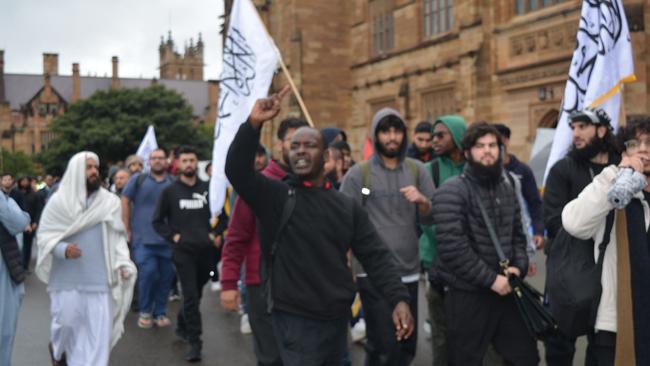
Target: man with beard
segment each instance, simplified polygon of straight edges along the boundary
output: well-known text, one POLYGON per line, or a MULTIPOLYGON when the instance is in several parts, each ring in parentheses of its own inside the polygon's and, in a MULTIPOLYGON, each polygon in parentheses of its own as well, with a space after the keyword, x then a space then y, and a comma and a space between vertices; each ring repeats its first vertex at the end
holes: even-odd
POLYGON ((628 124, 618 132, 623 148, 622 160, 619 165, 609 165, 573 200, 566 205, 562 213, 562 224, 567 232, 582 240, 592 240, 594 257, 602 259, 602 273, 599 279, 602 291, 599 299, 594 299, 595 322, 593 330, 587 335, 589 343, 587 350, 586 364, 607 366, 620 365, 650 365, 650 317, 647 312, 650 307, 650 236, 648 229, 650 218, 650 137, 650 116, 640 116, 629 119, 628 124), (613 223, 610 233, 605 232, 608 226, 606 222, 610 212, 614 212, 613 223), (607 235, 610 239, 601 258, 599 246, 607 235))
POLYGON ((407 156, 425 163, 435 159, 436 155, 433 149, 432 142, 432 124, 428 121, 422 121, 416 125, 413 137, 413 143, 407 148, 407 156))
MULTIPOLYGON (((365 207, 373 224, 382 240, 389 248, 399 266, 400 275, 410 294, 411 313, 417 318, 418 288, 420 266, 417 224, 432 224, 432 209, 431 200, 434 188, 431 180, 422 163, 414 159, 406 157, 407 141, 406 126, 398 111, 386 107, 375 114, 372 123, 372 137, 374 141, 375 153, 368 161, 355 165, 344 177, 340 190, 365 207)), ((409 365, 416 353, 417 331, 410 339, 400 342, 396 341, 392 328, 391 314, 392 308, 380 294, 377 288, 369 280, 362 269, 357 269, 357 283, 363 306, 367 335, 366 347, 366 365, 409 365)))
MULTIPOLYGON (((608 165, 617 165, 620 160, 611 128, 609 116, 602 110, 585 109, 571 114, 569 120, 573 135, 573 145, 567 156, 557 162, 550 170, 546 181, 543 199, 544 224, 546 228, 548 239, 544 250, 548 254, 555 238, 562 227, 561 215, 565 205, 572 200, 608 165)), ((569 366, 573 364, 573 359, 575 351, 575 338, 560 334, 548 338, 545 343, 546 351, 546 360, 549 365, 569 366)), ((549 297, 549 302, 554 301, 549 297)))
POLYGON ((190 362, 197 362, 201 360, 202 343, 201 338, 202 329, 200 309, 200 303, 203 287, 207 282, 216 263, 217 253, 214 236, 210 231, 211 214, 209 208, 208 183, 197 178, 198 156, 196 151, 188 147, 184 147, 178 150, 178 164, 179 178, 164 189, 160 195, 153 219, 153 226, 159 235, 172 244, 172 259, 181 285, 183 305, 178 314, 176 332, 179 337, 190 343, 185 359, 190 362))
POLYGON ((51 334, 49 350, 54 365, 96 365, 108 365, 110 351, 124 332, 123 322, 129 308, 137 270, 129 257, 125 230, 121 218, 121 209, 118 197, 101 187, 99 172, 99 159, 95 153, 84 151, 72 157, 56 193, 52 195, 42 215, 37 238, 38 249, 37 276, 47 284, 51 302, 51 334))
MULTIPOLYGON (((422 233, 419 240, 420 259, 424 268, 430 271, 430 285, 427 295, 428 308, 431 325, 431 337, 433 353, 433 366, 447 366, 446 323, 444 308, 444 293, 443 284, 438 281, 432 265, 437 259, 437 246, 435 225, 421 225, 422 233)), ((435 122, 433 128, 433 148, 437 156, 432 162, 425 164, 425 168, 430 172, 435 188, 439 188, 447 180, 462 173, 465 165, 465 160, 461 143, 462 138, 467 128, 464 118, 456 115, 446 115, 438 118, 435 122)))
POLYGON ((484 122, 477 122, 470 126, 463 137, 462 144, 467 164, 463 174, 450 179, 435 192, 434 201, 437 209, 434 213, 440 261, 436 263, 437 270, 447 287, 445 298, 448 332, 448 357, 450 365, 467 366, 481 365, 490 343, 509 365, 537 365, 539 361, 536 342, 529 333, 519 312, 513 296, 506 296, 512 292, 507 276, 525 276, 528 267, 527 244, 522 228, 519 205, 511 185, 504 179, 499 151, 502 144, 498 131, 492 126, 484 122), (489 234, 476 200, 481 200, 488 212, 508 263, 506 272, 501 268, 498 254, 489 234))
POLYGON ((165 150, 159 148, 152 151, 149 158, 150 171, 137 174, 130 179, 124 188, 121 196, 122 210, 122 217, 132 249, 133 256, 139 272, 138 285, 138 297, 139 313, 138 326, 142 328, 151 328, 154 324, 159 327, 169 326, 170 322, 166 315, 166 309, 168 298, 168 293, 174 274, 171 258, 171 248, 168 242, 154 230, 152 223, 155 208, 162 191, 171 184, 172 180, 167 173, 167 158, 165 150))
MULTIPOLYGON (((253 334, 254 352, 260 366, 274 366, 283 365, 273 332, 273 328, 271 315, 267 312, 263 286, 264 276, 260 268, 262 259, 256 217, 248 204, 239 197, 235 202, 222 255, 221 282, 222 286, 221 303, 224 308, 231 311, 239 311, 240 295, 237 284, 240 278, 242 266, 245 262, 245 271, 244 282, 246 286, 248 318, 253 334)), ((270 160, 268 166, 261 172, 266 178, 282 181, 290 170, 289 163, 289 155, 291 139, 298 128, 308 126, 307 122, 298 118, 288 118, 280 122, 277 133, 276 147, 281 153, 281 160, 270 160)), ((257 164, 257 158, 260 154, 256 154, 256 163, 255 170, 259 171, 257 164)))
POLYGON ((323 167, 327 156, 323 137, 318 130, 306 127, 298 129, 292 137, 289 156, 292 173, 282 182, 266 178, 253 170, 254 151, 263 124, 279 113, 281 98, 290 91, 288 85, 279 94, 257 101, 247 121, 241 125, 230 147, 226 164, 226 174, 242 199, 248 203, 259 220, 260 240, 267 269, 267 308, 271 313, 276 339, 284 366, 337 366, 341 364, 343 341, 347 335, 350 307, 355 294, 353 281, 347 262, 347 253, 350 249, 366 268, 373 282, 392 309, 392 336, 400 340, 409 338, 413 331, 413 319, 408 305, 409 295, 402 283, 388 249, 382 242, 364 210, 357 202, 332 188, 325 176, 323 167))

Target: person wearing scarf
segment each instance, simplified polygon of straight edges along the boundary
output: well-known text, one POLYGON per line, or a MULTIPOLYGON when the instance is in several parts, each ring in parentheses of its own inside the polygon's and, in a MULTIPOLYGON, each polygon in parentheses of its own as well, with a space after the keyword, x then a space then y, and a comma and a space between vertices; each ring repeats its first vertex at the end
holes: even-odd
POLYGON ((85 151, 76 154, 70 160, 57 192, 51 196, 43 212, 37 234, 38 257, 36 271, 38 278, 47 284, 51 302, 51 341, 49 349, 53 364, 88 365, 108 365, 110 351, 124 332, 123 323, 131 302, 137 269, 130 259, 125 230, 121 218, 121 210, 119 198, 102 187, 99 175, 99 159, 95 153, 85 151))
MULTIPOLYGON (((562 211, 562 223, 567 232, 581 239, 593 239, 595 243, 601 243, 604 234, 606 217, 611 210, 615 210, 615 221, 605 253, 601 278, 602 292, 597 308, 594 330, 588 337, 587 364, 591 361, 599 365, 650 365, 650 287, 650 188, 650 116, 643 116, 631 120, 619 133, 619 140, 624 144, 621 164, 608 166, 572 201, 562 211)), ((598 257, 599 247, 594 244, 594 258, 598 257)))

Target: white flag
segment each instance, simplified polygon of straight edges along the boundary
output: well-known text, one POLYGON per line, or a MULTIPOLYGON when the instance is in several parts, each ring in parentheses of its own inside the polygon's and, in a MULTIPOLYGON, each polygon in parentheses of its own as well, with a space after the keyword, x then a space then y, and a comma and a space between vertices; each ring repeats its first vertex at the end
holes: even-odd
POLYGON ((156 137, 153 125, 150 125, 147 130, 136 153, 136 155, 143 159, 144 163, 143 167, 145 172, 148 172, 150 168, 149 163, 149 159, 151 152, 158 148, 156 137))
POLYGON ((622 0, 594 1, 584 0, 577 35, 577 43, 571 63, 559 119, 544 177, 545 181, 552 166, 566 154, 572 144, 572 132, 568 124, 568 117, 571 112, 589 107, 595 107, 605 110, 611 119, 614 130, 618 130, 621 96, 620 92, 624 83, 635 81, 631 39, 622 0))
POLYGON ((220 76, 220 91, 217 121, 215 125, 212 161, 212 176, 210 182, 210 207, 213 215, 217 215, 221 212, 225 200, 227 181, 224 170, 226 157, 229 147, 239 127, 248 117, 256 100, 267 97, 269 88, 280 58, 280 54, 272 39, 268 34, 251 0, 235 0, 232 9, 227 37, 224 42, 223 53, 223 70, 220 76))

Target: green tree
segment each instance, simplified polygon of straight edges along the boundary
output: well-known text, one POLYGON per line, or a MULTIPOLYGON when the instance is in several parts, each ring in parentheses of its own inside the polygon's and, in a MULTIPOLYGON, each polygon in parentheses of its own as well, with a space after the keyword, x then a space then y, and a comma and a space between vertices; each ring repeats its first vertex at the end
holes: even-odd
POLYGON ((13 153, 4 149, 0 149, 0 171, 13 174, 16 177, 27 175, 33 176, 40 172, 35 168, 35 166, 33 158, 21 151, 15 152, 13 153))
POLYGON ((191 145, 197 149, 202 158, 208 158, 212 137, 200 132, 192 122, 192 108, 181 95, 160 85, 155 85, 145 89, 122 89, 97 92, 89 98, 73 104, 65 114, 52 121, 51 130, 58 136, 39 157, 46 171, 56 174, 62 173, 69 158, 77 152, 85 150, 97 152, 105 168, 110 164, 124 159, 129 155, 135 153, 149 125, 154 125, 159 146, 169 148, 174 145, 191 145))

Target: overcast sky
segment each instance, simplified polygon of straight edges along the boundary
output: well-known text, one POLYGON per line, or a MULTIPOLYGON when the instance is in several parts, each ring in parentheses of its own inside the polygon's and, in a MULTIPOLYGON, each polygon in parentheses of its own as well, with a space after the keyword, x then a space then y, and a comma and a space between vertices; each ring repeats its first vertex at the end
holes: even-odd
POLYGON ((160 37, 170 29, 178 51, 182 54, 185 42, 192 37, 196 43, 198 32, 202 33, 204 44, 205 79, 215 79, 219 76, 221 60, 220 16, 223 12, 223 0, 0 0, 0 49, 5 50, 5 73, 43 74, 42 53, 59 53, 59 75, 71 75, 73 62, 79 62, 82 76, 90 74, 100 76, 111 76, 111 56, 119 56, 119 73, 121 77, 140 77, 149 78, 158 77, 160 37))

